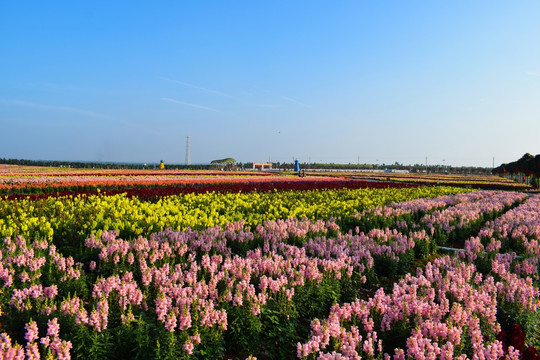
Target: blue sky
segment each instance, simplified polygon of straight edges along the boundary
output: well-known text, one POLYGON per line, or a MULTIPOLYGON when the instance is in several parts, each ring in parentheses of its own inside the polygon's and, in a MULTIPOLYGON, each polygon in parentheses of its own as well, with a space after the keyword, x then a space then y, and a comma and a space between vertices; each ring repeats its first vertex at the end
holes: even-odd
POLYGON ((429 164, 488 166, 516 160, 525 153, 540 154, 540 32, 539 1, 189 1, 1 1, 0 12, 0 157, 57 160, 116 161, 185 163, 186 135, 191 137, 191 163, 206 163, 218 158, 233 157, 240 161, 299 161, 350 163, 424 163, 427 155, 429 164))

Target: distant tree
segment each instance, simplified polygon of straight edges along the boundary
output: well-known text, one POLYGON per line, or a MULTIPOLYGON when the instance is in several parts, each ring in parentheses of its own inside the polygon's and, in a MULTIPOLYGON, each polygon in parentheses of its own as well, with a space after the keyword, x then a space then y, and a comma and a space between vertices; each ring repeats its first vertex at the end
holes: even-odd
POLYGON ((233 158, 225 158, 223 159, 215 160, 211 161, 211 165, 213 165, 218 168, 223 168, 227 170, 236 170, 236 160, 233 158))
POLYGON ((533 156, 529 153, 525 153, 521 158, 516 161, 509 163, 505 163, 493 169, 491 173, 496 174, 503 176, 511 177, 520 181, 525 180, 530 183, 537 185, 538 183, 538 179, 540 176, 540 155, 533 156))

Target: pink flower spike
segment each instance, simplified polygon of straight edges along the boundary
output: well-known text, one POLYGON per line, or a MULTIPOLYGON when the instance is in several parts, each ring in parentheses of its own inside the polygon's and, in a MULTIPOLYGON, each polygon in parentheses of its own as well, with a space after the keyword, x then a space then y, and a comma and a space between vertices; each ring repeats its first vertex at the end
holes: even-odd
POLYGON ((38 333, 38 327, 36 322, 35 321, 31 321, 25 325, 26 333, 25 338, 30 344, 39 338, 38 333))
POLYGON ((48 320, 48 325, 47 336, 50 336, 54 338, 58 338, 59 336, 59 326, 57 318, 52 319, 54 320, 48 320))

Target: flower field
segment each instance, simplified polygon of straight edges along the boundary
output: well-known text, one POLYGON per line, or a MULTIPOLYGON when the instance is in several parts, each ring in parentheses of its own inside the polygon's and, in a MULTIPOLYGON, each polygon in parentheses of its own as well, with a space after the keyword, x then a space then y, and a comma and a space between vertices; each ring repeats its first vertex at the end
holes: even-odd
POLYGON ((510 191, 474 191, 462 188, 409 186, 344 179, 206 174, 90 173, 75 175, 83 186, 73 182, 73 173, 50 170, 47 174, 27 171, 2 175, 0 183, 6 185, 0 205, 0 359, 245 359, 540 359, 540 263, 540 196, 510 191))
POLYGON ((529 190, 533 188, 531 185, 523 184, 507 178, 493 175, 448 174, 434 173, 435 174, 417 173, 396 173, 374 172, 370 173, 364 172, 357 172, 349 175, 356 179, 365 179, 392 181, 398 182, 411 183, 423 185, 439 185, 471 188, 489 190, 529 190))
POLYGON ((75 169, 64 169, 60 171, 47 168, 40 170, 30 167, 0 167, 0 195, 12 199, 39 199, 72 195, 125 194, 129 197, 148 199, 157 199, 165 196, 195 193, 218 192, 222 193, 233 192, 264 192, 278 190, 294 190, 384 188, 418 187, 414 184, 401 184, 385 181, 368 181, 339 176, 331 178, 320 176, 311 176, 307 178, 301 178, 287 174, 260 172, 224 172, 163 170, 159 171, 131 170, 94 171, 75 169))

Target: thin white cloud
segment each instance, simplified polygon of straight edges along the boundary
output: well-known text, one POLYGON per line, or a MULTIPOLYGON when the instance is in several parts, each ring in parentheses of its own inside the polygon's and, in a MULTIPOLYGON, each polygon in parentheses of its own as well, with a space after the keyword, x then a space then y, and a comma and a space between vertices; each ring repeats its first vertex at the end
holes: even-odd
POLYGON ((276 108, 280 107, 279 105, 267 104, 259 104, 256 106, 263 108, 276 108))
POLYGON ((277 97, 284 100, 300 105, 307 108, 310 108, 311 106, 296 99, 278 94, 262 88, 255 88, 260 92, 262 92, 272 96, 273 98, 277 97))
POLYGON ((170 102, 182 105, 200 109, 206 110, 208 111, 219 112, 218 110, 200 105, 184 102, 177 100, 169 98, 161 98, 161 100, 170 102))
POLYGON ((536 72, 528 71, 526 73, 527 75, 536 76, 540 76, 540 72, 536 72))
POLYGON ((19 106, 35 108, 48 110, 65 112, 72 113, 92 117, 104 119, 113 119, 110 115, 103 114, 95 112, 82 109, 64 106, 49 105, 45 104, 40 104, 26 101, 6 99, 0 99, 0 102, 19 106))
POLYGON ((205 92, 228 98, 233 98, 230 95, 219 91, 198 86, 180 81, 164 77, 158 77, 159 79, 178 84, 195 89, 205 92))
POLYGON ((310 106, 295 99, 288 97, 284 96, 280 96, 281 98, 290 102, 292 102, 309 108, 310 106))

